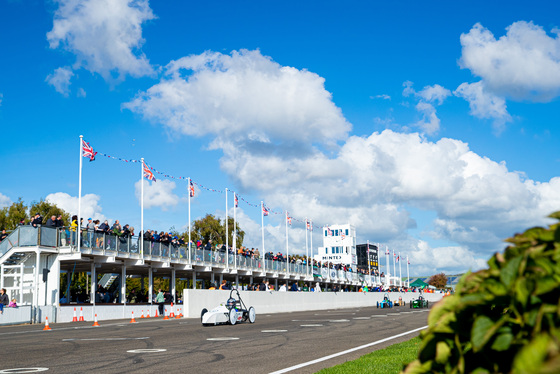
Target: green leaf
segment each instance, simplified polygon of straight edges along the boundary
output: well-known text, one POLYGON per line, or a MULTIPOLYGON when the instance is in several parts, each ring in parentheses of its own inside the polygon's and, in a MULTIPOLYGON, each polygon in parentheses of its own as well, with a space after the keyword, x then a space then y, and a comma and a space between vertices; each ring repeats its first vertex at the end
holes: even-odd
POLYGON ((539 279, 536 285, 535 295, 542 295, 554 290, 556 290, 560 288, 560 284, 552 277, 546 277, 539 279))
POLYGON ((535 338, 522 348, 520 352, 515 356, 512 371, 514 373, 537 373, 545 360, 547 355, 547 347, 551 338, 546 335, 537 335, 535 338))
POLYGON ((451 354, 451 350, 449 346, 446 342, 441 341, 436 344, 436 354, 435 361, 438 363, 443 364, 447 361, 451 354))
POLYGON ((511 259, 502 270, 500 273, 500 278, 501 280, 507 288, 510 288, 512 282, 518 275, 518 270, 523 256, 518 256, 518 257, 511 259))
POLYGON ((498 335, 494 341, 491 346, 492 349, 496 351, 505 351, 509 349, 514 338, 514 337, 511 331, 511 328, 507 327, 502 328, 498 330, 498 335))
POLYGON ((489 317, 483 316, 479 316, 474 321, 471 333, 471 341, 475 352, 480 350, 486 343, 489 339, 490 336, 488 334, 492 327, 493 327, 494 323, 489 317))

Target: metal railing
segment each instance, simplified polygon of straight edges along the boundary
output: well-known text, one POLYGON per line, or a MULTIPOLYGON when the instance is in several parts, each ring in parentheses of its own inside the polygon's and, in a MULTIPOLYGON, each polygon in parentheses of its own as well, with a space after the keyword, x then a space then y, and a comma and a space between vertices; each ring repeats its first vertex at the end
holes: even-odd
POLYGON ((377 284, 381 283, 381 277, 361 274, 352 271, 337 270, 332 268, 312 266, 284 261, 279 261, 245 256, 224 251, 200 249, 191 244, 190 251, 187 245, 181 245, 165 242, 143 241, 143 253, 141 253, 140 238, 135 235, 121 236, 110 233, 89 231, 85 229, 81 229, 78 237, 76 230, 67 227, 57 228, 47 227, 19 226, 0 243, 0 258, 14 247, 38 246, 49 247, 69 247, 73 251, 77 250, 77 241, 80 240, 80 251, 87 253, 93 253, 98 251, 104 254, 124 255, 130 257, 136 257, 150 260, 159 260, 206 266, 215 266, 250 271, 288 274, 298 276, 304 276, 308 275, 326 281, 377 284))

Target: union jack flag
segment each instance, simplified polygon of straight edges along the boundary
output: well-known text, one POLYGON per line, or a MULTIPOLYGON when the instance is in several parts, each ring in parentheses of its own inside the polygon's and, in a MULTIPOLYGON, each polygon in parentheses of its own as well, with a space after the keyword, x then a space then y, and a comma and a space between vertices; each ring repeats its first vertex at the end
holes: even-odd
POLYGON ((156 179, 149 167, 143 162, 143 174, 146 179, 156 182, 156 179))
POLYGON ((97 153, 93 150, 92 146, 90 146, 88 142, 87 144, 82 137, 82 156, 88 158, 89 158, 90 162, 95 160, 95 157, 97 153))
POLYGON ((310 230, 310 221, 308 220, 306 220, 306 226, 307 230, 310 230))
POLYGON ((264 216, 268 216, 269 214, 269 209, 263 205, 262 208, 263 217, 264 216))
POLYGON ((288 216, 287 217, 287 222, 291 227, 292 223, 292 217, 288 216))
POLYGON ((234 204, 237 209, 238 206, 238 197, 236 193, 234 193, 234 204))
POLYGON ((195 196, 195 192, 194 187, 192 180, 191 179, 189 187, 189 191, 190 197, 194 197, 195 196))
POLYGON ((400 258, 400 254, 398 257, 397 255, 396 261, 399 262, 400 258))
POLYGON ((388 248, 386 250, 386 254, 385 252, 386 255, 390 255, 390 252, 388 248))

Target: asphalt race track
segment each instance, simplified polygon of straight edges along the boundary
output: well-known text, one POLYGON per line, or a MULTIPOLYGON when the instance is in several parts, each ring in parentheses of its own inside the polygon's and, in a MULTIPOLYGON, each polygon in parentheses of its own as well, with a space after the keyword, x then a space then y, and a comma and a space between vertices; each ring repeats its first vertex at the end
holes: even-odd
POLYGON ((102 321, 100 327, 92 327, 92 321, 49 325, 52 331, 43 331, 43 325, 29 325, 0 327, 0 373, 34 372, 61 373, 216 373, 314 373, 321 369, 351 360, 373 351, 418 335, 418 330, 427 325, 427 309, 412 310, 407 305, 390 309, 364 308, 262 315, 257 312, 256 324, 243 323, 234 325, 203 327, 198 319, 135 319, 139 322, 130 324, 130 320, 102 321), (15 368, 30 368, 26 371, 16 371, 15 368), (336 357, 324 359, 332 354, 336 357))

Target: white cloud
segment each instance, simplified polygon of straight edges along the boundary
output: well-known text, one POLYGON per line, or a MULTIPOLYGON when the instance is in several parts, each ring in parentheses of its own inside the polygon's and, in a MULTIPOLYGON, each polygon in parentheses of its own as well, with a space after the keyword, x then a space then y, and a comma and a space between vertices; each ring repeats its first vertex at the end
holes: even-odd
MULTIPOLYGON (((168 209, 177 205, 180 199, 177 195, 172 193, 176 186, 175 182, 168 180, 158 180, 155 182, 144 181, 144 208, 148 209, 152 207, 160 207, 163 211, 167 211, 168 209)), ((137 181, 135 184, 135 195, 140 204, 141 194, 141 181, 137 181)))
MULTIPOLYGON (((485 267, 487 259, 480 258, 467 248, 463 246, 456 246, 432 248, 424 241, 421 240, 414 244, 414 251, 409 252, 410 267, 414 269, 415 274, 422 275, 428 275, 442 272, 446 274, 457 274, 469 270, 475 271, 485 267)), ((386 264, 383 257, 381 261, 384 266, 386 264)))
POLYGON ((519 21, 507 27, 507 33, 498 39, 489 30, 478 23, 467 33, 461 35, 462 55, 460 59, 460 67, 469 69, 474 75, 481 77, 488 90, 495 95, 504 96, 518 100, 549 101, 560 94, 560 41, 558 28, 551 31, 554 36, 549 36, 541 26, 536 25, 531 22, 519 21))
POLYGON ((184 134, 200 136, 210 134, 220 139, 245 143, 250 142, 263 143, 289 141, 301 144, 331 142, 344 138, 350 129, 350 125, 343 116, 340 109, 333 104, 331 94, 325 90, 323 78, 312 72, 279 65, 257 51, 233 51, 230 55, 207 52, 173 61, 165 67, 165 79, 123 106, 143 115, 145 119, 161 123, 184 134))
MULTIPOLYGON (((536 223, 548 223, 545 218, 551 211, 560 209, 560 178, 542 183, 527 180, 517 173, 509 171, 506 165, 475 154, 465 142, 445 138, 432 143, 419 133, 402 134, 388 130, 365 137, 348 136, 350 126, 325 90, 322 78, 310 72, 280 66, 258 52, 240 51, 228 56, 209 52, 175 61, 166 66, 166 78, 124 106, 178 133, 209 136, 212 148, 222 150, 221 168, 235 184, 236 189, 257 191, 272 209, 288 209, 293 216, 314 218, 316 224, 352 223, 357 227, 358 241, 390 242, 400 250, 419 251, 420 243, 411 242, 408 230, 417 226, 409 208, 432 212, 437 217, 427 231, 433 238, 453 244, 440 248, 425 248, 435 258, 451 252, 450 269, 459 262, 460 256, 466 256, 465 266, 480 266, 480 260, 503 248, 503 239, 536 223)), ((424 112, 432 123, 437 117, 433 109, 452 93, 439 85, 427 86, 419 92, 414 91, 411 82, 405 82, 403 95, 413 95, 424 112)), ((284 227, 282 218, 272 214, 267 220, 267 237, 273 247, 283 250, 284 227)), ((248 220, 242 224, 256 246, 260 246, 260 223, 248 220)), ((304 236, 294 229, 293 245, 301 254, 304 247, 304 236)))
POLYGON ((490 119, 494 119, 494 129, 501 132, 506 122, 511 122, 511 117, 507 111, 505 99, 488 92, 485 89, 484 83, 481 81, 472 84, 466 83, 462 83, 454 92, 455 95, 464 99, 469 102, 470 110, 470 114, 478 118, 490 119))
POLYGON ((409 81, 404 81, 403 97, 414 96, 418 101, 415 107, 418 112, 422 114, 422 119, 414 124, 414 126, 419 128, 429 135, 433 135, 439 131, 440 125, 440 120, 437 116, 435 105, 441 105, 447 97, 451 95, 451 91, 437 84, 430 86, 425 86, 421 91, 417 92, 413 89, 413 82, 409 81))
POLYGON ((2 104, 3 95, 1 92, 0 95, 0 107, 2 104))
POLYGON ((74 74, 70 68, 66 67, 56 68, 52 74, 48 75, 45 81, 54 87, 56 91, 60 93, 65 96, 68 96, 69 92, 70 81, 74 74))
POLYGON ((127 75, 138 77, 153 74, 153 70, 147 58, 140 50, 144 41, 142 37, 142 24, 155 18, 147 0, 57 0, 58 8, 55 12, 52 30, 47 33, 47 37, 50 47, 55 49, 60 47, 76 55, 75 69, 82 67, 93 73, 98 73, 108 80, 114 72, 121 78, 127 75))
POLYGON ((86 91, 82 88, 79 88, 77 94, 78 97, 82 97, 85 98, 87 94, 86 95, 86 91))
POLYGON ((8 207, 12 205, 12 203, 11 199, 7 196, 0 193, 0 208, 8 207))
MULTIPOLYGON (((83 217, 85 222, 90 217, 94 219, 98 219, 101 221, 108 219, 102 214, 102 209, 99 205, 100 196, 95 194, 87 194, 81 197, 81 217, 83 217)), ((48 202, 56 205, 71 215, 78 215, 78 197, 72 196, 66 193, 60 192, 47 195, 45 199, 48 202)))
POLYGON ((386 94, 380 94, 378 95, 372 96, 369 98, 374 99, 378 99, 391 100, 391 96, 390 96, 386 94))

